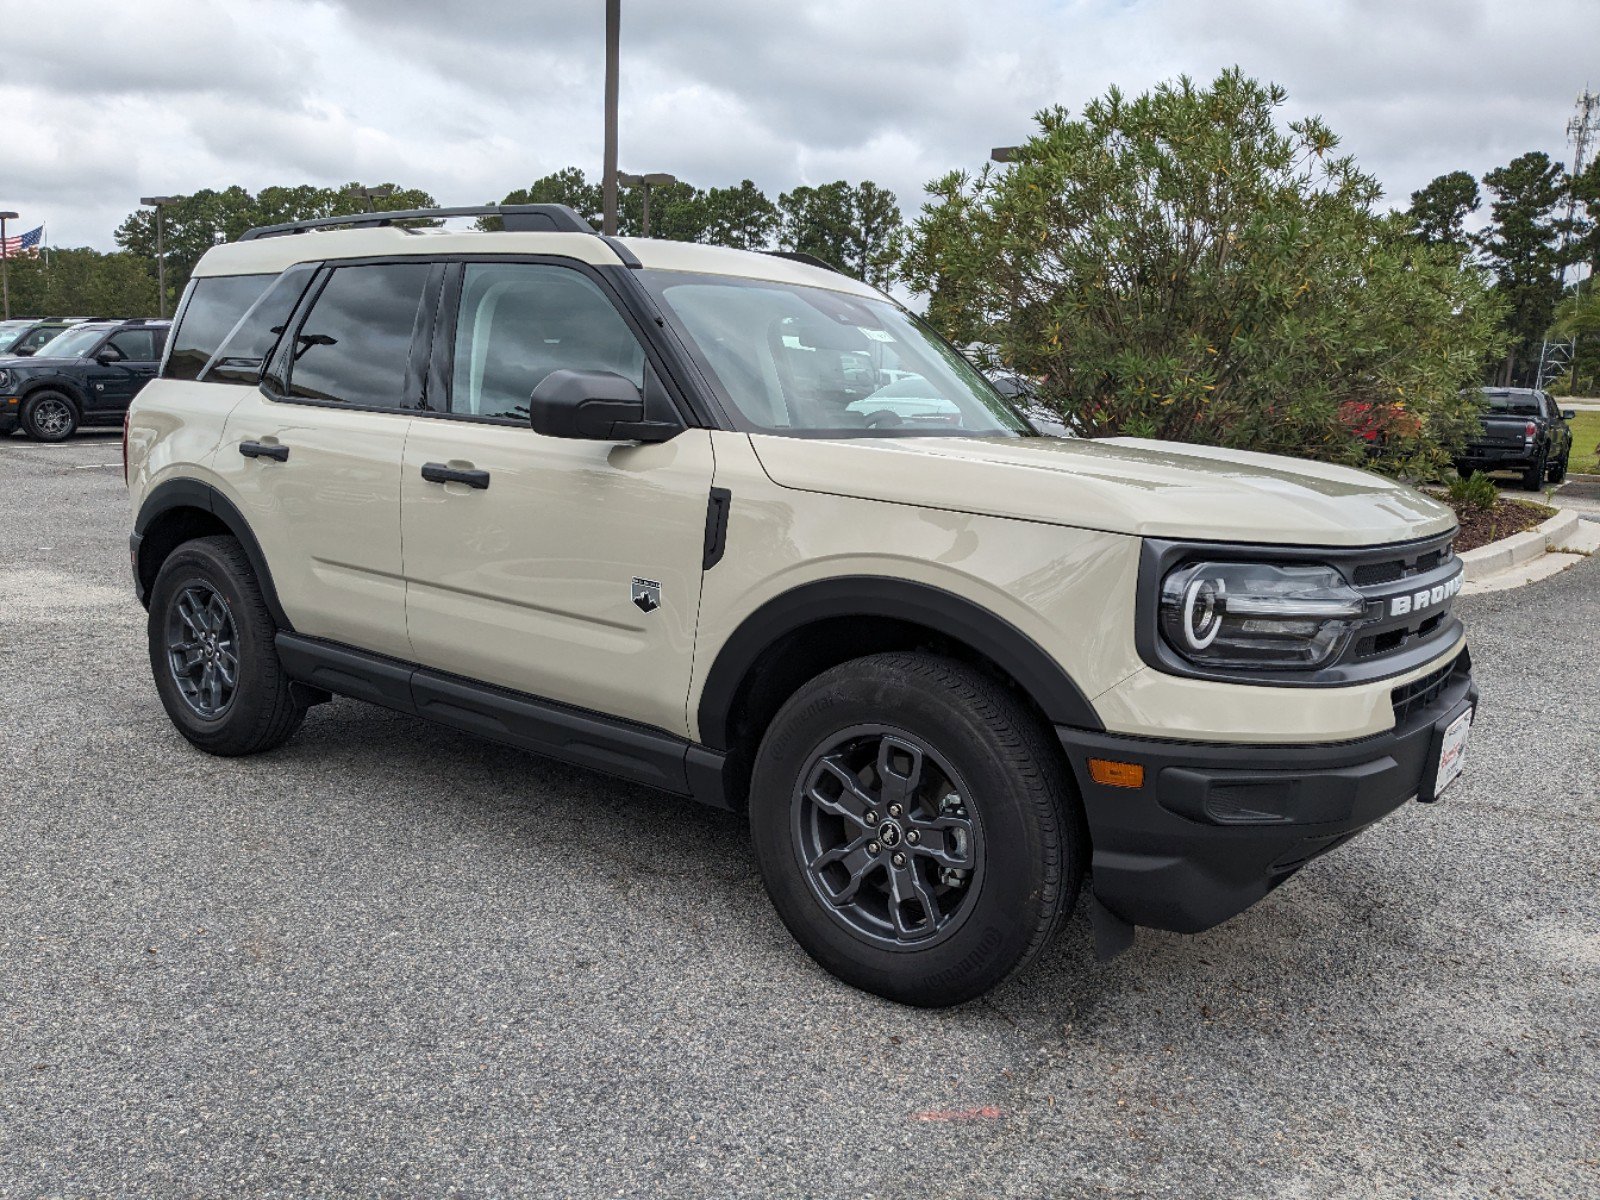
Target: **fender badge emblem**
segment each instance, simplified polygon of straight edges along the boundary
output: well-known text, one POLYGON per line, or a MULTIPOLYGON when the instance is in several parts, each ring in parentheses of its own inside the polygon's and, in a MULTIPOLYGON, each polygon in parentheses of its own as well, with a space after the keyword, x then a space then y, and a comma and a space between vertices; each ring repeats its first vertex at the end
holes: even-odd
POLYGON ((644 613, 649 613, 661 607, 660 582, 637 577, 631 580, 631 602, 644 613))

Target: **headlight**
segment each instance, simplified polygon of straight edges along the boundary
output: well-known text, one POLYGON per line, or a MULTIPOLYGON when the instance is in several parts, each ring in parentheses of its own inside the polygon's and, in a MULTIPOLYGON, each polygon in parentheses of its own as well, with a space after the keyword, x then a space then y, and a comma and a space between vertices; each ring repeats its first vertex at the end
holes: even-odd
POLYGON ((1343 651, 1351 632, 1366 614, 1367 601, 1346 583, 1342 574, 1328 566, 1225 562, 1189 563, 1170 573, 1163 581, 1160 614, 1163 635, 1173 648, 1195 664, 1227 668, 1313 668, 1333 660, 1343 651))
POLYGON ((0 369, 0 390, 10 389, 12 382, 12 376, 9 370, 4 369, 0 369))

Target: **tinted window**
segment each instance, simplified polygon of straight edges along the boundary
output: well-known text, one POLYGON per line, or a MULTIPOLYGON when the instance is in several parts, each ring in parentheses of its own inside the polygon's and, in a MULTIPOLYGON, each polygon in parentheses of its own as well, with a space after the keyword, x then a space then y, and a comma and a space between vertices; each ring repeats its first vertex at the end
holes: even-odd
POLYGON ((204 367, 239 320, 273 280, 271 275, 201 277, 193 282, 191 294, 178 324, 172 333, 173 347, 165 372, 167 378, 196 380, 204 367))
POLYGON ((549 373, 561 369, 614 372, 643 387, 644 353, 635 336, 600 289, 580 272, 562 267, 524 264, 469 264, 465 269, 456 330, 450 411, 483 417, 527 419, 529 395, 549 373))
POLYGON ((255 303, 227 336, 211 366, 202 374, 203 381, 251 384, 256 382, 263 360, 269 353, 314 273, 313 268, 308 265, 289 268, 255 303))
POLYGON ((108 341, 109 346, 120 352, 124 360, 131 361, 148 362, 155 361, 159 356, 153 331, 148 329, 132 329, 117 332, 108 341))
POLYGON ((27 335, 20 343, 25 347, 37 350, 37 348, 52 340, 63 331, 63 326, 50 326, 38 329, 27 335))
POLYGON ((408 362, 414 334, 423 315, 422 297, 431 268, 427 262, 344 267, 334 270, 296 335, 288 385, 290 396, 370 407, 405 408, 408 362))

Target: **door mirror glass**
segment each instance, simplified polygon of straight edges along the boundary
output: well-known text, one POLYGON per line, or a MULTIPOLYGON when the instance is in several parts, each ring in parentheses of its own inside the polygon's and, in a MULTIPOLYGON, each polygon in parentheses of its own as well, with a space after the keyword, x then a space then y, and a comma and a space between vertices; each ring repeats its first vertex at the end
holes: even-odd
POLYGON ((612 372, 562 369, 550 372, 533 391, 529 399, 530 422, 534 431, 545 436, 618 442, 623 441, 658 442, 668 440, 682 430, 676 422, 647 421, 644 393, 627 378, 612 372))

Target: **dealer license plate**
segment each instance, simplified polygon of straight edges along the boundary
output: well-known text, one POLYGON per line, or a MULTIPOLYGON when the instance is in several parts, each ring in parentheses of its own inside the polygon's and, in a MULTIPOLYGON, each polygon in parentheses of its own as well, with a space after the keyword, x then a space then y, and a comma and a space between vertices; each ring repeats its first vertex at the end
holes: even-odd
POLYGON ((1465 763, 1467 745, 1474 713, 1473 709, 1468 709, 1453 721, 1444 731, 1436 777, 1434 792, 1435 799, 1460 775, 1465 763))

